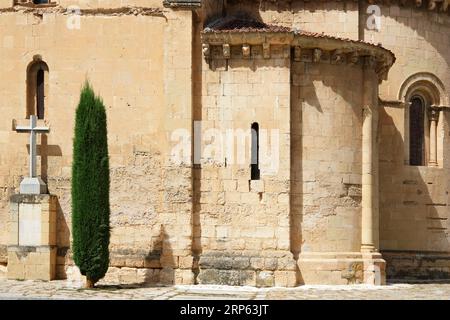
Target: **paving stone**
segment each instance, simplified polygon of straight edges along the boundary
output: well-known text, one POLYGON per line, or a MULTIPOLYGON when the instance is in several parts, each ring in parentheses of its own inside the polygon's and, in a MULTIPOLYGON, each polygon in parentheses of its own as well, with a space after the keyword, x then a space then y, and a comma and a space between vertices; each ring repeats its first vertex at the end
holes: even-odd
POLYGON ((0 280, 0 300, 19 299, 31 299, 35 300, 52 299, 66 299, 70 300, 89 299, 143 300, 227 300, 231 299, 242 300, 368 300, 450 300, 450 284, 392 284, 385 286, 352 285, 348 286, 302 286, 294 288, 271 288, 237 287, 212 285, 180 286, 152 287, 122 286, 105 284, 93 290, 88 290, 74 286, 69 282, 60 280, 50 282, 30 281, 0 280))

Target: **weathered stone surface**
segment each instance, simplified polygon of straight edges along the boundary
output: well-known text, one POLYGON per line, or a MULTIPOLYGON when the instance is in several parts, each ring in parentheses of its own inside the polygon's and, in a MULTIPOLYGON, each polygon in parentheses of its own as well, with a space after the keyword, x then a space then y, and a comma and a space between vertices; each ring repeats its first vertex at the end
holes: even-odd
POLYGON ((198 280, 200 284, 217 284, 235 286, 251 285, 254 286, 256 282, 255 281, 255 272, 251 271, 237 270, 228 270, 210 269, 205 270, 201 270, 199 275, 198 280))
POLYGON ((256 277, 256 286, 259 287, 271 287, 275 285, 275 280, 273 272, 269 271, 258 271, 256 277))
MULTIPOLYGON (((430 148, 430 132, 426 132, 425 159, 435 153, 436 163, 419 167, 407 165, 409 143, 407 94, 427 89, 424 95, 434 99, 428 103, 448 107, 448 89, 450 85, 447 13, 438 11, 443 1, 430 11, 409 4, 399 7, 397 1, 377 3, 383 13, 380 31, 360 27, 370 17, 355 1, 262 1, 260 7, 253 1, 228 1, 225 12, 221 1, 129 0, 125 8, 117 1, 84 1, 78 15, 67 14, 68 0, 61 0, 55 5, 12 7, 12 1, 0 4, 0 39, 1 73, 7 80, 0 83, 2 121, 0 125, 0 265, 8 261, 6 247, 15 236, 7 226, 19 208, 8 204, 27 171, 27 138, 11 134, 11 119, 21 121, 34 110, 33 99, 27 96, 27 70, 35 59, 42 59, 49 67, 45 116, 55 134, 41 138, 39 174, 59 200, 56 212, 57 277, 75 277, 71 252, 71 208, 70 189, 73 124, 80 86, 87 76, 107 105, 111 175, 111 266, 107 276, 117 281, 183 283, 199 282, 290 286, 294 279, 308 283, 355 283, 360 278, 348 264, 361 262, 363 199, 372 199, 373 190, 379 190, 379 199, 375 197, 371 213, 379 212, 379 227, 374 223, 374 248, 392 252, 418 252, 414 258, 388 255, 387 274, 397 278, 446 278, 449 272, 446 257, 420 258, 422 252, 449 252, 448 168, 448 116, 442 111, 436 122, 435 148, 430 148), (202 130, 249 129, 257 121, 262 139, 265 130, 278 132, 278 159, 260 162, 261 180, 251 180, 250 160, 211 151, 193 165, 192 138, 178 162, 173 155, 179 132, 191 134, 193 121, 201 121, 202 130), (235 18, 236 10, 261 19, 258 23, 284 26, 276 32, 212 32, 217 17, 235 18), (377 151, 369 174, 363 150, 363 126, 368 96, 380 101, 378 117, 374 121, 377 151), (398 58, 390 73, 378 62, 393 56, 379 46, 330 38, 326 35, 381 44, 398 58), (79 20, 80 28, 71 29, 67 22, 79 20), (295 256, 313 255, 297 265, 295 256), (299 31, 319 32, 317 36, 301 35, 299 31), (368 175, 375 175, 368 194, 368 175), (96 43, 93 52, 81 49, 96 43), (206 24, 209 29, 199 34, 206 24)), ((364 267, 366 276, 373 272, 364 267)))

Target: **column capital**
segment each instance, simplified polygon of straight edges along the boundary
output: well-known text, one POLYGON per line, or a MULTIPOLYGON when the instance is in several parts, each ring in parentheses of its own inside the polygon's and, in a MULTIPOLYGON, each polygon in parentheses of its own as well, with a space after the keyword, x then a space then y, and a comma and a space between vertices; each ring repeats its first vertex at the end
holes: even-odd
POLYGON ((439 106, 433 105, 428 108, 428 112, 430 121, 436 121, 436 123, 439 119, 439 115, 442 108, 439 106))

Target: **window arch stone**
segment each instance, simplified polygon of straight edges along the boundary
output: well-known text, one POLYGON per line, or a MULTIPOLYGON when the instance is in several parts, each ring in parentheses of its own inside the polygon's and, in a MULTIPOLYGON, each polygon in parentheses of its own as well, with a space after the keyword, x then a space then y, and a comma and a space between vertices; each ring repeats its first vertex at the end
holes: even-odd
POLYGON ((37 115, 39 119, 44 119, 48 108, 49 77, 49 69, 47 64, 42 60, 40 56, 35 56, 32 62, 28 65, 27 70, 27 81, 26 86, 27 90, 26 95, 27 106, 26 111, 26 117, 28 118, 32 115, 37 115))
POLYGON ((408 103, 414 93, 419 91, 420 92, 428 94, 430 101, 432 105, 443 106, 448 106, 448 96, 445 87, 442 82, 438 77, 431 73, 421 72, 413 75, 406 79, 402 85, 399 92, 399 100, 403 102, 408 103))
POLYGON ((405 153, 405 162, 410 165, 438 166, 438 160, 443 156, 436 153, 443 148, 437 148, 437 144, 442 144, 443 135, 438 132, 440 111, 448 104, 448 98, 445 87, 440 79, 431 73, 422 72, 413 75, 406 79, 402 85, 399 92, 399 100, 403 102, 405 106, 405 126, 404 131, 405 153), (423 110, 423 116, 417 115, 417 104, 420 99, 423 110), (424 150, 422 158, 418 156, 418 148, 422 145, 424 150), (419 119, 423 119, 423 124, 416 123, 419 119), (423 132, 414 132, 410 130, 423 130, 423 132), (411 141, 411 139, 417 139, 417 141, 411 141), (410 112, 414 112, 413 116, 410 112))

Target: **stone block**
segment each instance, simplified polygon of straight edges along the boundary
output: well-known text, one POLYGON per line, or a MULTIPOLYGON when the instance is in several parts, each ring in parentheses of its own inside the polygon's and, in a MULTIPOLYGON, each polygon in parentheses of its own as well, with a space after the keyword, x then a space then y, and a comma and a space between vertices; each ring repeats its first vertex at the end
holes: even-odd
POLYGON ((297 279, 296 272, 294 271, 275 271, 274 274, 274 285, 278 287, 295 287, 297 284, 297 279))
POLYGON ((265 191, 264 186, 264 181, 262 180, 251 180, 250 183, 250 191, 259 193, 263 193, 265 191))
POLYGON ((130 284, 134 284, 138 283, 137 273, 137 269, 133 268, 124 267, 119 269, 119 279, 120 283, 130 284))
POLYGON ((256 286, 259 287, 273 287, 275 284, 274 273, 271 271, 260 271, 256 272, 256 286))

